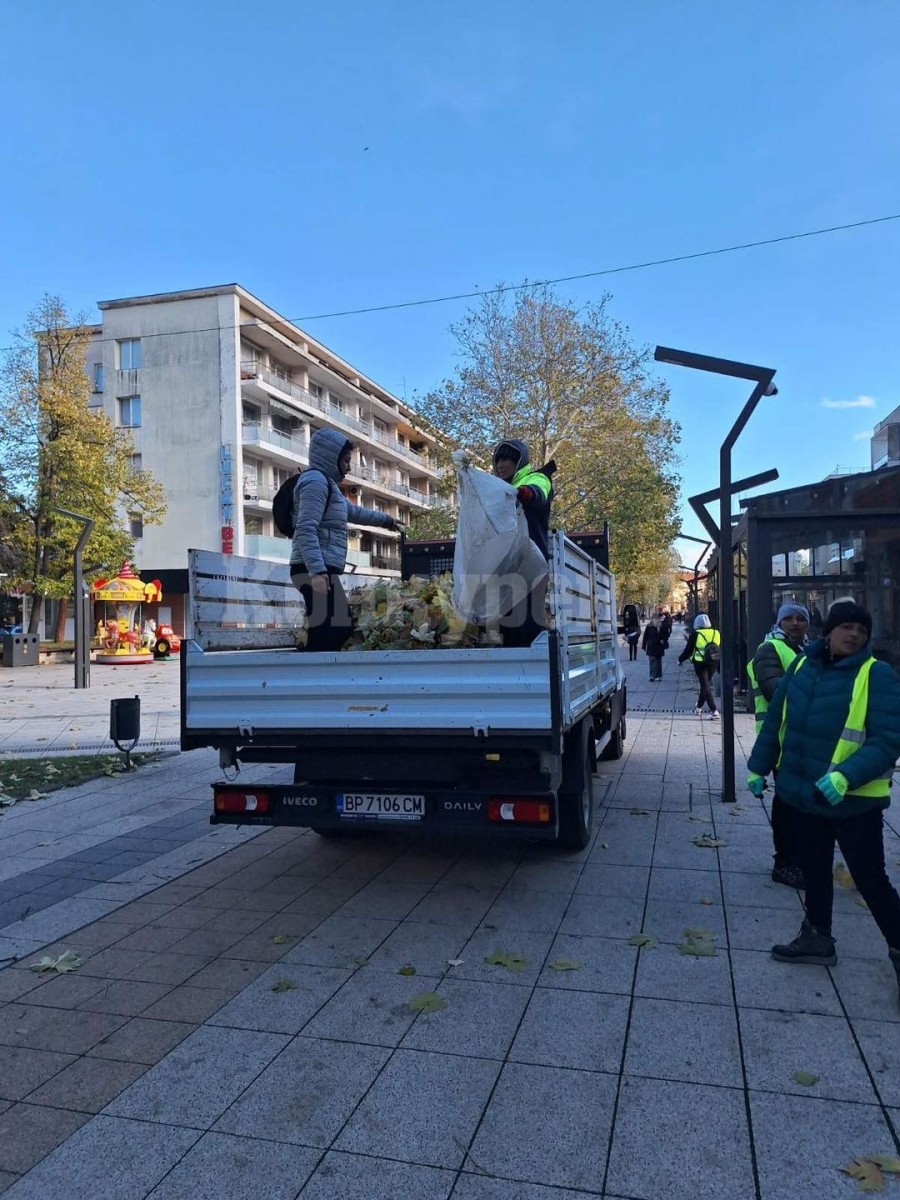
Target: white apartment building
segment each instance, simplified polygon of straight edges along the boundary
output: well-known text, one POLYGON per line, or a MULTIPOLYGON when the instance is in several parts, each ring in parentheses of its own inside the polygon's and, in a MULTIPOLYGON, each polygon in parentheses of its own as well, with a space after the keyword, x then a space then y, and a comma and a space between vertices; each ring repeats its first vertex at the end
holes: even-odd
MULTIPOLYGON (((419 427, 412 409, 240 286, 230 285, 99 302, 103 323, 94 327, 88 358, 92 406, 102 406, 116 425, 131 430, 138 465, 153 472, 168 491, 168 512, 163 525, 143 528, 139 513, 131 516, 136 565, 144 576, 169 578, 169 593, 178 592, 188 548, 214 549, 287 563, 291 544, 275 533, 271 501, 281 482, 308 463, 309 438, 315 430, 326 426, 345 432, 354 445, 352 468, 342 488, 355 503, 386 512, 403 522, 432 503, 437 472, 432 454, 434 440, 419 427)), ((350 526, 348 562, 361 574, 399 574, 398 533, 350 526)))

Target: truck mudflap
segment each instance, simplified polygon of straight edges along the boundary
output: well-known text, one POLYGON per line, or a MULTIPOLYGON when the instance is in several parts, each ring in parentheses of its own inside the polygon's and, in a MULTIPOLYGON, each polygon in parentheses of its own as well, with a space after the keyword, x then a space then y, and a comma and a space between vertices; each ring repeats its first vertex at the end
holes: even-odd
POLYGON ((510 795, 454 790, 416 789, 386 785, 370 791, 331 785, 246 785, 222 782, 213 784, 213 809, 210 824, 255 825, 267 826, 288 825, 312 828, 322 832, 373 830, 387 831, 410 830, 426 833, 475 833, 486 836, 521 836, 529 839, 554 841, 559 833, 558 803, 553 793, 510 795))

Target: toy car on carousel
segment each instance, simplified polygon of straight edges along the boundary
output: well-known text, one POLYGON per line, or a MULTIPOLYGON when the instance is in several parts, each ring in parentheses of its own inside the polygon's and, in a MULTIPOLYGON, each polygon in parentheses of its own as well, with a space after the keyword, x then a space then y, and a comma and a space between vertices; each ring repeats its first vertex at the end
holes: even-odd
POLYGON ((154 659, 166 659, 173 653, 177 655, 180 651, 181 645, 181 639, 168 624, 158 624, 155 631, 155 640, 152 647, 154 659))

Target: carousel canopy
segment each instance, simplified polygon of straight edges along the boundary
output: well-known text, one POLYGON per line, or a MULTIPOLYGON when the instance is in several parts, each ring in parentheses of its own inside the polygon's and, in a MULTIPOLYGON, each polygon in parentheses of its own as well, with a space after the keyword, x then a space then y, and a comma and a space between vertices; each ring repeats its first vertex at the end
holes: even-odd
POLYGON ((108 580, 97 580, 91 585, 90 592, 92 600, 101 601, 147 603, 159 602, 162 598, 161 583, 157 580, 145 583, 133 570, 130 563, 126 562, 117 576, 108 580))

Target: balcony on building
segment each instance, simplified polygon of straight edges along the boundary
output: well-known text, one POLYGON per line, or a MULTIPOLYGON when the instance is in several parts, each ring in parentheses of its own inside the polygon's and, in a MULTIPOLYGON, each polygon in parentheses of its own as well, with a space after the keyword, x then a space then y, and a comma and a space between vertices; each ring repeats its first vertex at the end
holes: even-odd
POLYGON ((244 479, 242 496, 244 508, 250 510, 255 510, 267 512, 272 510, 272 504, 277 488, 270 484, 261 483, 253 479, 244 479))
POLYGON ((309 442, 307 438, 298 434, 289 434, 274 428, 270 420, 261 419, 260 421, 249 421, 242 423, 242 445, 251 446, 267 452, 268 456, 285 465, 296 466, 298 462, 308 462, 309 442))
POLYGON ((291 542, 288 538, 259 534, 249 534, 244 537, 245 555, 252 558, 273 559, 287 563, 290 559, 291 547, 291 542))
POLYGON ((397 426, 388 424, 388 418, 397 418, 397 413, 367 393, 350 401, 341 396, 337 390, 321 387, 316 391, 303 387, 287 377, 286 373, 271 370, 255 360, 243 360, 240 364, 242 395, 262 402, 282 398, 295 402, 296 407, 293 411, 296 416, 324 416, 328 422, 377 444, 389 454, 407 465, 414 465, 418 471, 436 475, 436 471, 426 454, 416 449, 409 443, 418 437, 413 427, 405 421, 399 434, 397 426), (384 412, 377 418, 363 420, 346 411, 345 404, 352 403, 358 406, 360 401, 365 405, 379 405, 384 412))
POLYGON ((900 465, 900 406, 880 422, 875 425, 870 442, 870 458, 872 471, 900 465))

